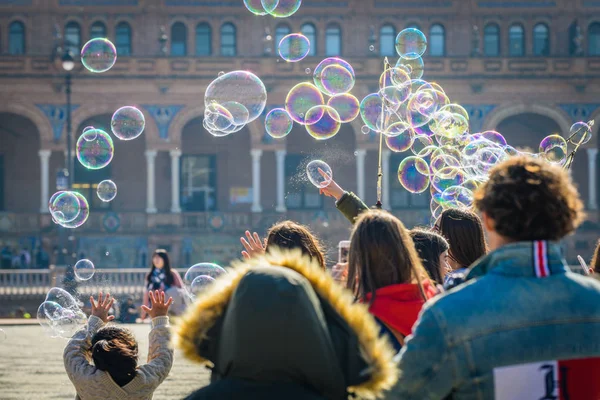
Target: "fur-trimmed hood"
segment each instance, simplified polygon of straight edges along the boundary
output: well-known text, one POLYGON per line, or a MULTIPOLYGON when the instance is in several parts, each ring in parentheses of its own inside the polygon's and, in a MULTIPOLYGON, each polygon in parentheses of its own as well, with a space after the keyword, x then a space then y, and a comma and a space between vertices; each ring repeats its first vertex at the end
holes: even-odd
POLYGON ((176 344, 188 358, 213 367, 213 380, 231 377, 264 382, 293 382, 310 388, 328 398, 344 398, 347 392, 366 399, 381 397, 397 380, 397 367, 393 360, 394 352, 387 339, 379 336, 379 329, 365 305, 356 303, 350 293, 341 287, 324 271, 299 251, 282 251, 276 250, 267 255, 243 262, 235 262, 227 274, 221 277, 190 306, 178 324, 176 331, 176 344))

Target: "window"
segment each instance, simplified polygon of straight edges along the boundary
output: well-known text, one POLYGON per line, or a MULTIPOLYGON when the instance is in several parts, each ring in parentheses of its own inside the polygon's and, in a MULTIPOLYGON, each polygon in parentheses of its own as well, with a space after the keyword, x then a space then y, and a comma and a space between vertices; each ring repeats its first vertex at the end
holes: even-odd
POLYGON ((171 56, 183 56, 187 55, 187 29, 185 25, 181 22, 176 22, 171 29, 171 56))
POLYGON ((201 56, 208 56, 212 54, 212 37, 211 28, 208 23, 201 23, 196 26, 196 55, 201 56))
POLYGON ((315 26, 312 24, 308 23, 301 26, 301 33, 309 40, 310 44, 310 49, 308 55, 309 56, 315 56, 317 53, 317 49, 316 30, 315 26))
POLYGON ((495 57, 500 55, 500 30, 498 25, 494 24, 487 24, 484 29, 484 55, 486 56, 495 57))
POLYGON ((549 55, 550 51, 549 29, 547 25, 540 23, 535 26, 533 32, 533 51, 534 55, 539 56, 545 56, 549 55))
POLYGON ((221 28, 221 56, 236 56, 236 27, 230 23, 225 23, 221 28))
POLYGON ((600 23, 595 22, 591 24, 588 29, 588 55, 593 56, 600 56, 600 23))
POLYGON ((396 54, 395 47, 395 42, 396 34, 395 27, 391 25, 386 25, 380 28, 380 56, 393 56, 396 54))
POLYGON ((523 25, 515 24, 510 27, 509 32, 509 55, 513 57, 517 57, 525 55, 525 43, 524 30, 523 25))
POLYGON ((210 211, 216 209, 216 201, 217 197, 216 186, 216 155, 184 155, 181 159, 181 206, 183 211, 210 211))
POLYGON ((326 33, 325 56, 337 56, 341 55, 341 28, 336 24, 330 25, 326 28, 326 33))
POLYGON ((281 52, 285 53, 289 53, 289 43, 284 44, 284 48, 280 49, 279 46, 280 42, 286 35, 290 34, 291 30, 290 30, 289 26, 283 24, 276 26, 275 33, 275 39, 274 44, 276 53, 278 54, 281 52))
POLYGON ((79 54, 81 45, 81 31, 80 26, 77 22, 71 21, 65 27, 65 34, 64 36, 67 47, 72 54, 75 55, 79 54))
POLYGON ((429 54, 432 56, 445 56, 445 30, 443 26, 439 24, 435 24, 430 27, 429 44, 429 54))
POLYGON ((92 25, 90 29, 90 39, 99 38, 105 38, 106 36, 106 28, 105 24, 99 21, 95 21, 92 25))
POLYGON ((74 190, 82 194, 88 201, 91 210, 103 210, 110 209, 112 202, 102 202, 97 195, 97 191, 98 183, 107 179, 111 179, 111 164, 99 170, 92 170, 85 168, 75 157, 74 162, 73 190, 74 190))
POLYGON ((127 56, 131 55, 131 29, 130 25, 126 22, 120 22, 116 27, 116 43, 117 54, 120 56, 127 56))
POLYGON ((393 209, 418 208, 422 209, 429 208, 430 204, 430 194, 429 190, 419 194, 414 194, 409 192, 402 186, 397 178, 398 171, 398 167, 402 161, 407 155, 395 153, 390 156, 389 170, 390 190, 390 205, 393 209))
POLYGON ((25 27, 23 23, 19 21, 15 21, 10 24, 9 31, 9 53, 12 55, 19 55, 25 53, 25 27))
POLYGON ((299 154, 287 154, 285 158, 286 193, 286 207, 289 209, 320 209, 324 206, 322 197, 312 184, 303 180, 292 179, 298 176, 299 171, 305 171, 306 161, 306 156, 299 154))

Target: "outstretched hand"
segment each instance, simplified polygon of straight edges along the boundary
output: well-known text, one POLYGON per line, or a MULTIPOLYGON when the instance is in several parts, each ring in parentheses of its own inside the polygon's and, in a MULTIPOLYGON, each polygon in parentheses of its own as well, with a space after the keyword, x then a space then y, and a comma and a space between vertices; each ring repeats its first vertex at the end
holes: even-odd
POLYGON ((98 300, 96 304, 93 296, 90 296, 91 307, 92 309, 91 315, 95 316, 101 319, 105 323, 106 323, 114 319, 114 316, 108 314, 110 309, 114 303, 114 299, 107 293, 104 298, 101 290, 98 295, 98 300))
POLYGON ((142 310, 149 315, 152 319, 156 317, 163 316, 167 316, 169 307, 173 302, 173 298, 171 297, 165 302, 165 292, 161 290, 157 290, 155 291, 149 291, 149 297, 151 308, 150 308, 145 305, 141 306, 142 310))
POLYGON ((319 167, 318 171, 325 180, 325 182, 329 182, 327 186, 319 188, 319 193, 325 195, 329 197, 333 197, 336 201, 340 200, 345 191, 331 178, 332 177, 320 168, 319 167))
POLYGON ((266 248, 265 244, 261 240, 258 234, 255 231, 252 235, 249 231, 245 231, 246 238, 242 237, 241 236, 240 240, 246 251, 242 251, 242 254, 245 259, 249 259, 252 257, 264 254, 266 252, 266 248))

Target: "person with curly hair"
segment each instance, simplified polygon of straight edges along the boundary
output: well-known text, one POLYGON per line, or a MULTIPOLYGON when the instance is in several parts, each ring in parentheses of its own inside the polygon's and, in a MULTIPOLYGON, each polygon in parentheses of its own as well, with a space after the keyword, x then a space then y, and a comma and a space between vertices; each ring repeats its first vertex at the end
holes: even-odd
POLYGON ((528 398, 558 398, 558 389, 562 398, 600 398, 600 385, 566 385, 561 374, 556 371, 556 378, 541 372, 541 367, 558 369, 564 363, 589 363, 595 368, 600 365, 600 340, 596 334, 600 328, 600 282, 570 271, 562 256, 558 241, 574 231, 584 219, 583 204, 567 172, 542 160, 524 156, 511 158, 492 169, 488 180, 475 192, 475 206, 481 213, 491 252, 476 262, 469 270, 466 283, 439 296, 425 305, 399 357, 400 378, 391 394, 392 398, 413 399, 441 399, 451 395, 453 399, 528 398))

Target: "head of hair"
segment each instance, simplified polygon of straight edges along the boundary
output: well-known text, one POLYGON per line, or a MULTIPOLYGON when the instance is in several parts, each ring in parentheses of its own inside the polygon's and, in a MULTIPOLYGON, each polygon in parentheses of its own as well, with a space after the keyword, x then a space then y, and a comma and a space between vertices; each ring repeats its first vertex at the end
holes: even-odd
POLYGON ((410 231, 410 235, 413 241, 416 250, 425 269, 432 280, 439 284, 443 283, 443 279, 441 271, 441 267, 439 261, 440 255, 449 249, 449 243, 440 235, 430 231, 415 228, 410 231))
POLYGON ((600 240, 596 243, 596 247, 594 251, 590 266, 589 267, 592 271, 596 273, 600 273, 600 240))
POLYGON ((109 325, 98 330, 92 338, 92 347, 91 349, 93 362, 98 369, 108 372, 112 378, 119 386, 123 386, 130 382, 135 376, 136 372, 138 356, 138 344, 132 332, 128 329, 113 325, 109 325))
POLYGON ((423 267, 407 230, 399 219, 387 212, 379 210, 369 210, 362 213, 355 223, 350 240, 349 259, 347 287, 354 292, 357 299, 364 299, 367 294, 371 293, 371 301, 375 300, 375 291, 380 288, 394 284, 417 283, 424 299, 426 298, 422 284, 427 275, 423 267))
POLYGON ((290 221, 283 221, 272 226, 267 233, 266 246, 267 250, 271 247, 275 246, 284 249, 300 249, 304 255, 308 255, 312 259, 316 261, 324 269, 326 268, 325 259, 322 248, 317 238, 310 231, 306 226, 290 221))
POLYGON ((559 240, 575 230, 584 218, 583 206, 578 193, 567 172, 560 167, 528 156, 517 156, 509 159, 493 168, 487 181, 475 192, 475 206, 493 221, 495 233, 512 241, 559 240))
POLYGON ((165 285, 169 286, 173 285, 174 281, 173 275, 172 275, 170 263, 167 251, 162 249, 155 250, 151 259, 151 268, 149 273, 147 274, 146 279, 147 284, 149 284, 151 280, 151 277, 156 267, 153 260, 155 256, 159 256, 163 261, 163 270, 165 274, 165 285))
POLYGON ((483 228, 480 218, 475 213, 465 209, 445 209, 439 218, 439 220, 437 228, 439 232, 449 243, 449 258, 464 268, 468 267, 478 259, 487 253, 487 248, 483 228))

